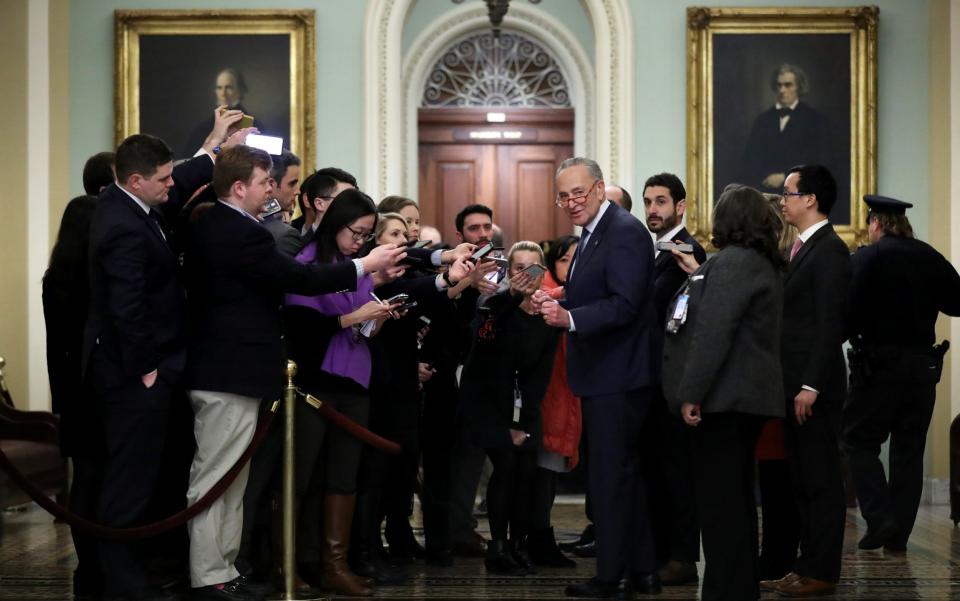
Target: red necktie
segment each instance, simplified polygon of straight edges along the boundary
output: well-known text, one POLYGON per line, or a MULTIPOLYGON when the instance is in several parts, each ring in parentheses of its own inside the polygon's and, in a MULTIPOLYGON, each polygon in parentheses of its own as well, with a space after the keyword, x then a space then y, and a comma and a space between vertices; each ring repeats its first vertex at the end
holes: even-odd
POLYGON ((792 261, 803 245, 803 239, 797 238, 793 245, 791 249, 790 257, 790 261, 792 261))

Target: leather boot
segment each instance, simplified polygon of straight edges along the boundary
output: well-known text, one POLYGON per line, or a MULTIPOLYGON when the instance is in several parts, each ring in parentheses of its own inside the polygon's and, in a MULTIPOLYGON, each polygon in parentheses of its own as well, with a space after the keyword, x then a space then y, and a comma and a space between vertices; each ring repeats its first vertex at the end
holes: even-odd
POLYGON ((488 573, 504 575, 526 575, 527 571, 517 564, 510 553, 510 549, 506 541, 500 540, 491 540, 488 544, 486 549, 485 566, 488 573))
POLYGON ((540 566, 564 568, 576 568, 576 562, 565 556, 556 543, 553 527, 544 529, 532 531, 527 539, 527 551, 531 562, 535 565, 540 566))
POLYGON ((321 585, 325 588, 331 589, 342 594, 353 596, 370 596, 374 592, 365 582, 351 571, 347 563, 350 536, 356 499, 354 495, 342 495, 328 494, 324 497, 323 536, 321 554, 323 569, 321 577, 321 585))

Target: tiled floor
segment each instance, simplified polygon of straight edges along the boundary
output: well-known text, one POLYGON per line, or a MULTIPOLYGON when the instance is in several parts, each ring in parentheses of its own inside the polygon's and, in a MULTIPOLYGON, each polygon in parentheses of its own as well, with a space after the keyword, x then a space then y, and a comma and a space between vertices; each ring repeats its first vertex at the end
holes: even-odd
MULTIPOLYGON (((906 556, 890 556, 878 551, 864 552, 855 549, 864 524, 855 513, 849 513, 842 580, 836 596, 827 599, 899 600, 916 599, 960 599, 960 533, 948 519, 948 507, 926 507, 922 509, 906 556)), ((56 524, 39 509, 32 507, 25 511, 0 514, 0 601, 67 600, 71 598, 70 577, 75 560, 68 530, 64 525, 56 524)), ((404 586, 380 588, 376 597, 395 599, 495 599, 502 601, 521 599, 562 599, 564 585, 592 575, 592 561, 580 560, 576 571, 542 570, 532 577, 487 577, 481 560, 459 560, 454 568, 446 569, 414 566, 412 583, 404 586)), ((583 525, 582 505, 562 504, 555 507, 554 518, 558 539, 573 538, 583 525)), ((665 589, 659 599, 697 599, 697 588, 690 586, 665 589)), ((481 520, 481 531, 485 530, 485 520, 481 520)), ((766 594, 772 600, 776 595, 766 594)))

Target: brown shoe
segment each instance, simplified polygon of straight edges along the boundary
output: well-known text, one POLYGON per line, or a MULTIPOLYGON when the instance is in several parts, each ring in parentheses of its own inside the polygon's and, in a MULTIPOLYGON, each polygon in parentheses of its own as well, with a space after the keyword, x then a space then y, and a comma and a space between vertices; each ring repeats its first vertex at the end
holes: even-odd
POLYGON ((366 579, 360 578, 351 571, 347 563, 347 559, 355 500, 355 495, 339 495, 329 494, 324 497, 323 537, 321 555, 323 566, 321 586, 349 596, 371 596, 373 592, 366 579))
POLYGON ((662 586, 673 586, 694 583, 698 583, 698 573, 696 564, 687 562, 683 562, 676 560, 671 560, 657 571, 662 586))
POLYGON ((799 580, 802 577, 794 572, 790 572, 782 578, 775 580, 763 580, 759 582, 759 587, 764 590, 773 591, 777 591, 779 587, 799 580))
POLYGON ((808 577, 802 577, 792 582, 780 586, 775 590, 781 595, 791 597, 803 597, 828 595, 834 593, 836 589, 836 583, 819 580, 808 577))

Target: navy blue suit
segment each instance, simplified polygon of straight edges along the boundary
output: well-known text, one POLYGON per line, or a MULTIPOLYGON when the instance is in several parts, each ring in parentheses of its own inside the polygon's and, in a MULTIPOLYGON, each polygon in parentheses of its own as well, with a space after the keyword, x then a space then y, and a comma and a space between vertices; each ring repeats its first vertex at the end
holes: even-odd
POLYGON ((659 336, 653 292, 655 273, 653 240, 640 221, 611 202, 578 255, 566 287, 566 307, 570 312, 576 330, 568 336, 567 368, 571 391, 582 397, 585 429, 590 452, 589 485, 597 538, 597 580, 609 583, 617 582, 626 574, 647 574, 655 570, 654 553, 646 511, 642 473, 639 465, 641 428, 654 396, 659 379, 656 367, 659 336))

